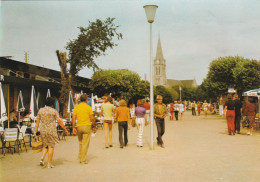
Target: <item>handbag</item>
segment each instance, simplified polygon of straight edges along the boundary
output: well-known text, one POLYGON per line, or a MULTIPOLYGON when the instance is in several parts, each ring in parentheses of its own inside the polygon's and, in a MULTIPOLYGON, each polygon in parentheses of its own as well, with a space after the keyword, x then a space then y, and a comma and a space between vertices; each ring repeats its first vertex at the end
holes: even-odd
POLYGON ((39 136, 36 136, 36 138, 35 136, 31 142, 32 150, 33 153, 38 153, 42 151, 43 145, 43 144, 39 136))
POLYGON ((247 118, 242 121, 242 126, 243 128, 248 127, 249 127, 249 122, 250 124, 249 118, 248 120, 247 118))

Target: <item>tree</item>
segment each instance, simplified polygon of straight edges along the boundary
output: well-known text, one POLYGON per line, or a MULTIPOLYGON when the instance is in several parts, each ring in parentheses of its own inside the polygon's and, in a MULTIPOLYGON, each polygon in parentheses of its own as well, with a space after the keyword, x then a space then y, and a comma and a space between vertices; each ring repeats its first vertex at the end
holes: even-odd
POLYGON ((238 94, 241 95, 243 91, 244 91, 260 87, 260 62, 255 60, 246 59, 238 56, 234 57, 228 56, 230 57, 221 57, 211 62, 207 76, 200 87, 200 89, 204 91, 208 98, 215 100, 221 95, 227 94, 228 88, 233 88, 237 89, 238 94))
POLYGON ((159 85, 157 86, 156 86, 154 94, 155 98, 157 95, 161 95, 163 98, 163 102, 166 104, 168 104, 172 102, 173 100, 173 96, 169 89, 166 88, 166 87, 159 85))
POLYGON ((126 99, 131 99, 135 100, 139 98, 143 98, 147 96, 149 96, 149 83, 146 81, 142 81, 137 73, 124 69, 122 70, 100 70, 95 72, 92 76, 92 78, 90 82, 90 86, 96 94, 100 97, 104 95, 106 93, 111 93, 113 97, 114 96, 122 96, 126 99))
MULTIPOLYGON (((104 21, 97 19, 96 21, 92 22, 89 21, 89 25, 87 28, 79 27, 80 32, 77 38, 68 42, 65 48, 68 50, 68 57, 66 57, 66 53, 61 53, 58 49, 56 52, 60 66, 61 70, 61 77, 62 87, 61 91, 60 100, 62 107, 67 102, 68 94, 69 90, 71 90, 71 84, 73 77, 77 75, 79 71, 85 67, 92 68, 95 70, 99 68, 95 62, 95 58, 99 56, 104 55, 108 48, 112 48, 118 45, 113 42, 113 38, 122 39, 122 34, 117 32, 118 26, 114 24, 115 18, 108 18, 104 21)), ((66 113, 66 108, 63 107, 63 113, 66 113)))

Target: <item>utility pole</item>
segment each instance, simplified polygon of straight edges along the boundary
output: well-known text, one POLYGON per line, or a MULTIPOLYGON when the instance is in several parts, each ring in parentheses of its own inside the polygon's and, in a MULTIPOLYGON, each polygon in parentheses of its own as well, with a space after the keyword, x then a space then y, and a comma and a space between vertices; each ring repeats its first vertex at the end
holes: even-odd
POLYGON ((25 52, 25 62, 27 65, 28 61, 28 54, 29 53, 25 52))

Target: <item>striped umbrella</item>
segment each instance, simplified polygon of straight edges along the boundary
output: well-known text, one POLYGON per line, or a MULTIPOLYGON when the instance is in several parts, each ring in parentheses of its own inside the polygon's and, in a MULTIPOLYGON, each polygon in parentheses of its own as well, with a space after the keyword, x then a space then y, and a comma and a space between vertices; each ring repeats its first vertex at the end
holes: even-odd
POLYGON ((4 127, 3 122, 7 120, 8 118, 7 119, 7 114, 6 109, 5 102, 2 89, 2 85, 0 81, 0 106, 1 104, 0 111, 0 115, 1 113, 0 118, 0 122, 1 122, 3 127, 4 127))

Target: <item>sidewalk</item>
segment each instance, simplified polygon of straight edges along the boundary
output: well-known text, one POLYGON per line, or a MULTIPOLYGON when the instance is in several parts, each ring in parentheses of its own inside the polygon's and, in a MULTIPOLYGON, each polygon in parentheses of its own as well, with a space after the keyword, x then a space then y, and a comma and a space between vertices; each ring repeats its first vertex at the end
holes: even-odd
MULTIPOLYGON (((227 135, 227 125, 225 120, 219 116, 209 114, 207 118, 203 116, 192 116, 190 111, 186 111, 182 121, 166 121, 166 132, 163 138, 165 144, 165 148, 161 148, 155 144, 155 148, 152 152, 149 147, 150 131, 150 125, 146 126, 144 132, 144 148, 136 148, 137 129, 132 127, 128 134, 129 140, 128 146, 123 149, 119 148, 117 123, 113 125, 113 147, 105 149, 104 134, 102 128, 98 128, 96 136, 91 138, 90 147, 88 153, 89 164, 82 165, 77 161, 78 143, 76 136, 72 136, 66 137, 66 141, 62 141, 56 146, 53 161, 55 168, 51 169, 39 166, 39 162, 41 154, 33 154, 31 150, 14 155, 8 154, 6 156, 0 155, 0 181, 28 181, 32 182, 51 181, 63 182, 86 181, 90 182, 109 181, 115 182, 119 181, 152 182, 163 181, 186 182, 213 182, 218 181, 233 182, 231 181, 242 182, 246 181, 255 182, 260 181, 260 136, 259 131, 256 131, 253 136, 246 136, 246 131, 242 130, 240 135, 231 136, 227 135)), ((157 135, 156 126, 154 126, 154 139, 157 135)))

